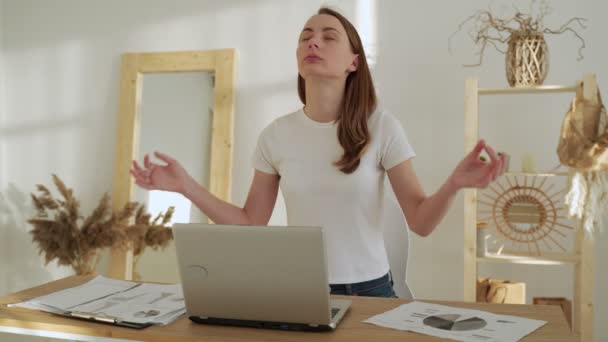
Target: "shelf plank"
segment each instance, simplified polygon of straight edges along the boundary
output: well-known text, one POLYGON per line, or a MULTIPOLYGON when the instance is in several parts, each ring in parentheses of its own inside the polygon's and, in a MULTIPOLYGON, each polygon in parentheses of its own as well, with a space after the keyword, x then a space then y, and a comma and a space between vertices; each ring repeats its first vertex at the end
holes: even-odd
POLYGON ((505 263, 516 264, 539 265, 560 265, 577 264, 581 258, 577 255, 551 254, 547 255, 543 255, 539 257, 535 256, 506 254, 499 255, 493 254, 489 254, 483 257, 477 257, 477 263, 505 263))
POLYGON ((523 172, 505 172, 504 175, 513 176, 522 176, 535 177, 533 176, 540 177, 563 177, 568 176, 568 172, 541 172, 537 173, 523 172))
POLYGON ((478 95, 487 95, 510 94, 527 94, 550 93, 563 93, 576 92, 579 87, 578 85, 544 85, 540 86, 517 87, 507 88, 478 88, 478 95))

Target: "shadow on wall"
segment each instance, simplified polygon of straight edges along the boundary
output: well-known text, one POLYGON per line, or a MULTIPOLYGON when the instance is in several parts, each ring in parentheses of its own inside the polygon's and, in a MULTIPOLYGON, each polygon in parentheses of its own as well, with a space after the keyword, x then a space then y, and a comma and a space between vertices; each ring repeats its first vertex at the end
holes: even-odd
MULTIPOLYGON (((152 7, 149 0, 135 0, 126 2, 118 0, 110 0, 94 4, 68 0, 58 0, 49 6, 43 5, 34 0, 22 0, 24 1, 6 3, 3 12, 11 14, 4 17, 4 25, 10 29, 20 26, 24 18, 37 22, 43 22, 53 29, 43 30, 29 30, 21 34, 28 39, 14 39, 5 41, 4 51, 36 47, 52 47, 67 41, 75 41, 84 38, 116 41, 123 37, 137 33, 143 27, 156 27, 163 28, 167 35, 158 38, 162 40, 170 41, 175 25, 175 18, 198 20, 198 16, 210 14, 208 20, 214 21, 219 14, 239 10, 248 13, 261 2, 269 3, 269 0, 252 2, 247 0, 217 1, 213 0, 183 0, 178 3, 163 1, 154 1, 152 7), (108 36, 109 29, 116 33, 108 36)), ((218 35, 218 30, 205 33, 209 38, 218 35)))
POLYGON ((35 211, 31 204, 29 195, 21 191, 13 184, 9 184, 8 188, 0 194, 0 275, 0 295, 10 293, 47 282, 52 278, 50 273, 45 269, 43 261, 31 239, 29 232, 30 226, 27 220, 33 215, 35 211))

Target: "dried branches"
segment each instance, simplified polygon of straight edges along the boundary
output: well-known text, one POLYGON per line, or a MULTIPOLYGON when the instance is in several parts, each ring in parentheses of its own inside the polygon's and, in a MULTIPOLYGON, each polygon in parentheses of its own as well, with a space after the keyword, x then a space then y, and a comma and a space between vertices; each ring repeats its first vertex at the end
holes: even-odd
POLYGON ((474 64, 465 64, 466 67, 477 66, 482 64, 486 48, 490 46, 494 48, 499 52, 504 54, 507 52, 503 48, 514 35, 520 36, 536 36, 539 34, 561 34, 567 32, 572 32, 581 43, 578 53, 578 60, 583 59, 582 51, 585 47, 585 41, 573 26, 577 25, 581 28, 586 29, 585 23, 587 19, 578 17, 574 17, 569 20, 558 29, 551 29, 544 27, 544 18, 553 11, 546 0, 539 2, 532 0, 530 8, 530 13, 534 12, 535 5, 538 4, 538 14, 535 16, 531 14, 523 13, 516 8, 514 14, 505 18, 501 18, 497 17, 493 14, 491 9, 477 11, 461 23, 456 31, 449 36, 448 47, 451 54, 451 40, 457 33, 463 30, 466 25, 472 22, 473 26, 469 32, 470 37, 478 48, 477 54, 479 58, 478 62, 474 64))
POLYGON ((103 195, 98 205, 86 219, 80 215, 80 204, 75 197, 72 189, 67 188, 58 176, 53 175, 53 181, 61 197, 60 199, 54 198, 49 189, 43 185, 37 185, 38 195, 30 194, 37 212, 36 216, 27 221, 33 226, 31 233, 33 242, 37 243, 39 251, 43 255, 47 264, 51 261, 56 259, 59 265, 71 266, 77 274, 92 274, 99 261, 99 249, 108 248, 127 248, 133 246, 141 253, 146 246, 150 246, 154 248, 164 247, 172 237, 171 230, 163 226, 170 221, 173 208, 168 209, 167 213, 150 223, 143 206, 135 202, 129 202, 121 210, 113 211, 111 207, 110 197, 107 193, 103 195), (135 224, 129 224, 130 219, 135 215, 135 224), (134 233, 135 229, 143 233, 139 235, 134 233))

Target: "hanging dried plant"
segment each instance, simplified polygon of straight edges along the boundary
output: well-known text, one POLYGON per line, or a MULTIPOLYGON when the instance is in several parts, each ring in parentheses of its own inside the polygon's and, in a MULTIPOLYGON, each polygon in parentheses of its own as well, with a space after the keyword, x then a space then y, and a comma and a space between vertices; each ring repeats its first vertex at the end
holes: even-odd
POLYGON ((150 223, 149 214, 145 213, 144 207, 136 202, 129 202, 121 209, 117 211, 112 210, 110 197, 106 192, 102 197, 98 205, 88 217, 84 218, 80 213, 80 204, 75 197, 72 189, 68 188, 58 176, 53 175, 53 181, 61 197, 55 199, 49 189, 43 185, 37 185, 38 194, 30 194, 37 212, 36 216, 27 221, 34 227, 31 231, 32 239, 38 246, 39 253, 44 255, 46 265, 55 259, 59 265, 72 267, 77 275, 93 274, 100 258, 100 250, 106 248, 135 248, 135 255, 140 255, 146 246, 150 246, 155 249, 165 247, 172 237, 171 230, 162 226, 168 223, 173 212, 173 207, 169 208, 166 214, 161 215, 150 223), (130 223, 135 216, 135 225, 130 223))
POLYGON ((531 0, 530 13, 523 13, 515 7, 515 13, 505 18, 500 18, 493 14, 491 10, 479 10, 462 22, 454 33, 449 38, 448 47, 451 54, 451 39, 468 24, 472 22, 473 26, 469 32, 469 35, 478 48, 476 54, 479 58, 477 63, 463 65, 467 67, 481 66, 487 46, 491 46, 501 53, 507 55, 507 75, 510 85, 535 85, 542 84, 548 71, 548 49, 544 38, 544 34, 559 34, 570 32, 581 42, 578 52, 578 60, 584 59, 582 52, 585 47, 585 41, 575 28, 576 25, 585 30, 587 18, 574 17, 570 19, 557 29, 551 29, 544 26, 544 18, 551 13, 552 9, 546 0, 541 1, 531 0))
MULTIPOLYGON (((467 64, 464 66, 478 66, 482 64, 484 52, 488 45, 492 45, 498 52, 505 54, 507 52, 499 46, 507 44, 512 34, 518 34, 522 35, 534 33, 555 34, 561 34, 566 32, 570 32, 575 35, 581 44, 578 53, 578 61, 584 58, 582 51, 585 47, 585 41, 582 37, 571 25, 577 24, 585 30, 587 18, 574 17, 569 20, 558 29, 551 29, 544 27, 544 18, 553 11, 546 0, 540 2, 533 0, 530 7, 530 13, 534 12, 535 5, 538 4, 538 15, 523 13, 515 8, 516 14, 503 19, 497 17, 489 10, 480 10, 476 12, 461 23, 458 28, 450 37, 449 43, 454 35, 462 30, 466 24, 472 21, 474 22, 474 26, 469 33, 471 38, 479 48, 476 54, 480 57, 476 64, 467 64)), ((451 53, 451 44, 449 44, 449 49, 451 53)))

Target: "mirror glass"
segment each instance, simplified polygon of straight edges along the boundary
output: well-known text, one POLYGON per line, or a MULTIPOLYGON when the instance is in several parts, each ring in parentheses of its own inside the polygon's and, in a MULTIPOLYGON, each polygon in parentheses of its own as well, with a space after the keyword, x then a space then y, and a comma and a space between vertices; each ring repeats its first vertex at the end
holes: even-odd
MULTIPOLYGON (((154 151, 160 151, 177 159, 192 176, 201 184, 207 188, 209 181, 213 100, 213 75, 208 72, 179 72, 169 73, 144 74, 141 101, 141 121, 139 140, 139 161, 143 162, 144 156, 147 152, 155 163, 164 163, 152 156, 154 151)), ((153 219, 159 213, 164 212, 172 205, 175 209, 170 225, 174 223, 207 222, 207 217, 181 194, 161 191, 149 191, 136 187, 135 192, 135 200, 146 205, 153 219)), ((136 262, 134 268, 142 281, 179 283, 179 274, 174 245, 172 241, 166 249, 154 251, 148 247, 136 262)))

